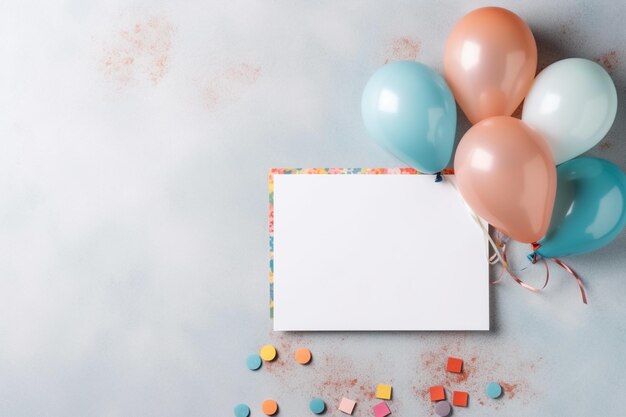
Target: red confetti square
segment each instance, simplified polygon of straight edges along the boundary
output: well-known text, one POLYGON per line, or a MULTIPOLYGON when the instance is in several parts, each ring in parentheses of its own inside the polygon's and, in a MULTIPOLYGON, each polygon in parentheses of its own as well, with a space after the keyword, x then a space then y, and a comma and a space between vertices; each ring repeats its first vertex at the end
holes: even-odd
POLYGON ((458 391, 454 391, 453 394, 453 401, 452 401, 454 406, 465 407, 467 407, 468 403, 468 397, 469 397, 467 392, 458 391))
POLYGON ((429 388, 430 396, 430 400, 433 401, 437 401, 444 400, 445 398, 445 391, 443 386, 434 386, 429 388))
POLYGON ((450 357, 448 358, 447 367, 447 371, 455 373, 460 373, 462 372, 463 364, 463 360, 458 358, 450 357))

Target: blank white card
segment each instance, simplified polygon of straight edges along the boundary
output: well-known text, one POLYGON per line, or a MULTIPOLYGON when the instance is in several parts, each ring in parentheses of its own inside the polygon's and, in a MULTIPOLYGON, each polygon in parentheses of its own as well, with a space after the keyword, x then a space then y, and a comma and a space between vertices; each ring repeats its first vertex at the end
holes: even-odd
POLYGON ((274 330, 286 331, 363 330, 489 330, 489 296, 487 247, 484 234, 471 217, 460 195, 450 182, 450 175, 441 183, 434 182, 434 176, 414 174, 345 174, 328 175, 295 173, 291 174, 273 173, 273 276, 274 330))

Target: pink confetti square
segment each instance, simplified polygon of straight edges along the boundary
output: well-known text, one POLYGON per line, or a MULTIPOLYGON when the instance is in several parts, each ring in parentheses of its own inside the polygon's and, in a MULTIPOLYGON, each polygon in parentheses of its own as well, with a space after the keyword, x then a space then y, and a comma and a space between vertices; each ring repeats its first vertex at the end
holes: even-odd
POLYGON ((381 402, 373 406, 374 417, 385 417, 391 414, 390 410, 385 402, 381 402))
POLYGON ((344 397, 341 401, 338 410, 346 414, 350 415, 352 414, 355 407, 356 403, 355 401, 344 397))

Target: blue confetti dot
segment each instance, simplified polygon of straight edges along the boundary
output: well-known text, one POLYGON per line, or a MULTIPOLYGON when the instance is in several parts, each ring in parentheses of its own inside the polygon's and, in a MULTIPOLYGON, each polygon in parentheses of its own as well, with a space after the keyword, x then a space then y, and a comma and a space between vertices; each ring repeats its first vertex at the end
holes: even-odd
POLYGON ((250 408, 245 404, 239 404, 234 407, 234 413, 236 417, 248 417, 250 414, 250 408))
POLYGON ((248 357, 246 361, 246 362, 248 369, 255 371, 259 369, 262 365, 262 361, 261 357, 257 354, 253 354, 249 356, 248 357))
POLYGON ((310 410, 315 414, 321 414, 325 412, 326 406, 325 402, 321 399, 317 398, 314 398, 310 401, 309 406, 310 410))
POLYGON ((502 394, 502 388, 499 383, 493 382, 491 382, 487 385, 486 390, 486 394, 491 398, 495 399, 501 396, 502 394))

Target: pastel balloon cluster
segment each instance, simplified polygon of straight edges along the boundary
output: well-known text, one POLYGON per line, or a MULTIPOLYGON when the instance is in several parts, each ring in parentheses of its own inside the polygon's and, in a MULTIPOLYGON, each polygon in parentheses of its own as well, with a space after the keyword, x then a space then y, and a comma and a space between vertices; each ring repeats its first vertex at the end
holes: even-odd
POLYGON ((453 27, 445 47, 444 78, 424 64, 406 61, 392 62, 379 69, 366 84, 362 99, 362 114, 367 131, 381 146, 406 163, 426 174, 440 173, 449 163, 452 157, 456 128, 456 102, 473 125, 463 136, 456 150, 454 166, 459 191, 469 206, 481 217, 514 240, 533 244, 534 254, 550 258, 586 253, 604 247, 622 231, 626 223, 626 175, 613 163, 599 158, 577 157, 601 141, 612 126, 617 110, 616 88, 609 74, 597 63, 581 58, 570 58, 553 63, 535 77, 537 66, 537 46, 530 28, 520 17, 508 10, 497 7, 485 7, 470 12, 453 27), (510 117, 524 100, 521 119, 510 117))

